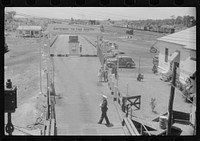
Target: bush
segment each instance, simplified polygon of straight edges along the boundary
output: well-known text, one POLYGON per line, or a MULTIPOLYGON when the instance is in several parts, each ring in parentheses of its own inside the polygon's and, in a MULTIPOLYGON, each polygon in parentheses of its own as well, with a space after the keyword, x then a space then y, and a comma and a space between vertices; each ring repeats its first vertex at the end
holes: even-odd
POLYGON ((155 111, 156 103, 156 98, 151 98, 151 100, 150 105, 153 113, 158 113, 155 111))
POLYGON ((6 53, 10 50, 8 50, 8 46, 5 42, 4 47, 4 53, 6 53))

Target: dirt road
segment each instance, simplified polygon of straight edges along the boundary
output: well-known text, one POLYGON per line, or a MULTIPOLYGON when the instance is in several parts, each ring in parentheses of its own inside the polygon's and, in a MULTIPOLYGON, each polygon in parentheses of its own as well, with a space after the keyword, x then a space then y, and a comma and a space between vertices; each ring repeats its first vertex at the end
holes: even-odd
MULTIPOLYGON (((88 135, 111 134, 123 134, 123 130, 121 128, 113 129, 112 133, 109 128, 104 125, 98 125, 97 123, 100 117, 100 110, 99 105, 101 98, 102 92, 106 92, 107 87, 98 82, 97 75, 98 70, 100 66, 100 63, 97 57, 86 57, 70 56, 68 57, 54 57, 55 71, 55 82, 56 100, 56 104, 55 109, 56 109, 57 133, 59 135, 88 135)), ((51 50, 52 52, 54 49, 54 54, 65 54, 67 53, 68 35, 60 35, 57 40, 54 46, 51 50)), ((79 40, 82 45, 83 51, 86 55, 86 52, 92 55, 96 54, 95 48, 91 45, 83 38, 79 36, 79 40)), ((109 109, 115 112, 114 107, 109 109)), ((110 115, 111 119, 117 118, 110 115)), ((115 128, 118 125, 114 125, 115 128)), ((120 120, 118 123, 120 124, 120 120)))

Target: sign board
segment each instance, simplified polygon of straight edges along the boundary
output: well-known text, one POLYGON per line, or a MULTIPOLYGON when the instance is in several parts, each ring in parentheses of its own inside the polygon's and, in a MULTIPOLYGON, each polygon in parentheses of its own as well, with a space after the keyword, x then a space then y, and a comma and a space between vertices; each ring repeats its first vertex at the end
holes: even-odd
POLYGON ((89 25, 89 26, 84 25, 80 25, 74 24, 75 25, 63 24, 49 24, 46 31, 47 31, 51 33, 63 33, 67 34, 80 33, 100 33, 100 27, 96 26, 89 25))

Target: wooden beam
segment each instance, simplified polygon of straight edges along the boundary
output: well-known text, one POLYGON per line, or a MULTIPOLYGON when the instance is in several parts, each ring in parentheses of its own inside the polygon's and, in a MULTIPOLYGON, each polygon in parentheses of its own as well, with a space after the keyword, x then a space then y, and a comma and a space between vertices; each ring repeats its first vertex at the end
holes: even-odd
POLYGON ((172 84, 171 89, 169 102, 168 107, 168 111, 169 115, 168 122, 167 135, 171 135, 171 131, 172 119, 173 109, 173 105, 174 97, 175 87, 172 86, 175 86, 176 76, 176 71, 178 63, 176 62, 174 62, 173 65, 173 71, 172 84))

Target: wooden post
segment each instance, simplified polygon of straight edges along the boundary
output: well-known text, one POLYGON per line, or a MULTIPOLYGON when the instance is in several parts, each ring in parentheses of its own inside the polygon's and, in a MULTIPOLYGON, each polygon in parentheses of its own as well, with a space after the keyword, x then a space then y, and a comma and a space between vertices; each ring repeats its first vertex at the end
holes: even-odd
POLYGON ((140 55, 139 57, 139 75, 140 73, 140 55))
POLYGON ((52 57, 52 65, 53 69, 52 76, 53 85, 54 83, 54 72, 55 68, 54 70, 55 65, 54 67, 54 61, 52 57))
POLYGON ((97 36, 97 48, 96 46, 97 52, 97 57, 99 57, 99 36, 97 36))
POLYGON ((143 127, 141 123, 140 126, 140 133, 142 136, 143 128, 142 130, 143 127))
POLYGON ((174 98, 175 86, 176 74, 177 64, 179 63, 175 62, 173 64, 173 74, 171 86, 170 99, 169 100, 168 111, 169 115, 168 119, 167 134, 167 135, 171 135, 171 127, 173 116, 172 118, 173 114, 172 116, 173 112, 172 114, 173 110, 173 104, 174 98))
POLYGON ((46 120, 50 119, 49 118, 49 109, 50 111, 49 104, 49 90, 48 77, 48 73, 46 73, 47 77, 47 119, 46 120))
POLYGON ((40 66, 39 70, 40 74, 40 94, 42 94, 42 73, 41 75, 42 67, 42 59, 41 46, 41 38, 39 38, 40 39, 37 39, 38 44, 39 42, 39 52, 40 62, 40 66))
POLYGON ((118 83, 119 79, 118 81, 119 76, 118 78, 119 72, 118 73, 119 69, 119 57, 117 55, 117 67, 116 72, 117 70, 116 74, 117 72, 117 86, 118 88, 118 83))

